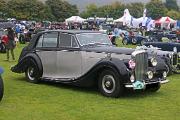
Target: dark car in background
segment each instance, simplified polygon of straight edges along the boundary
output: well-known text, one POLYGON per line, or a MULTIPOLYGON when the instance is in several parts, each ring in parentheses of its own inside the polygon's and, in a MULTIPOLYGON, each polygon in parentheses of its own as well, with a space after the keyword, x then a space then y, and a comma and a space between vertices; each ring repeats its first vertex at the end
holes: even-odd
POLYGON ((129 32, 127 33, 129 34, 122 33, 121 36, 123 39, 122 38, 122 43, 125 45, 132 44, 137 45, 135 44, 143 45, 145 41, 146 43, 148 40, 146 37, 142 36, 139 32, 135 31, 131 31, 129 32))
POLYGON ((180 73, 180 43, 174 42, 148 42, 143 44, 146 46, 151 46, 159 48, 163 51, 168 51, 175 52, 170 56, 169 56, 171 59, 173 65, 174 63, 174 69, 176 73, 180 73))
POLYGON ((34 36, 27 47, 22 50, 19 60, 17 64, 11 68, 12 71, 18 73, 25 73, 28 82, 37 83, 41 80, 48 80, 53 81, 79 86, 87 87, 94 86, 98 86, 100 92, 104 95, 110 97, 118 97, 124 94, 124 89, 143 90, 148 90, 150 89, 155 92, 160 89, 161 84, 167 83, 167 68, 165 63, 161 62, 158 64, 156 58, 153 54, 149 62, 149 54, 144 50, 138 50, 126 48, 122 48, 114 47, 109 39, 107 34, 95 31, 56 30, 50 31, 41 32, 34 36), (156 69, 157 65, 159 67, 156 69))

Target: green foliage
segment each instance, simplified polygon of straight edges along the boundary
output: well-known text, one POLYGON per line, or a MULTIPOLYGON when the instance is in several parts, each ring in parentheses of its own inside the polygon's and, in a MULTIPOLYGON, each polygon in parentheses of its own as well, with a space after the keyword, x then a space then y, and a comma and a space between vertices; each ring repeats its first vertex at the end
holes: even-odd
POLYGON ((138 3, 133 3, 129 4, 126 6, 129 10, 129 11, 133 17, 134 17, 138 18, 143 16, 144 4, 143 3, 139 3, 137 2, 138 3))
POLYGON ((92 4, 88 5, 86 9, 88 9, 82 13, 81 12, 81 16, 86 18, 89 17, 94 17, 95 15, 99 17, 105 17, 109 16, 107 17, 112 17, 116 19, 117 18, 119 18, 122 14, 123 16, 124 8, 125 10, 125 5, 119 2, 115 2, 110 5, 106 5, 99 7, 98 7, 94 4, 92 4))
POLYGON ((167 16, 169 16, 175 20, 180 20, 180 13, 179 12, 174 10, 171 10, 167 12, 167 16))
POLYGON ((37 0, 12 0, 8 2, 7 5, 9 9, 8 8, 8 13, 9 17, 13 17, 18 19, 33 20, 43 20, 45 16, 44 12, 46 11, 45 9, 45 5, 41 2, 37 0))
POLYGON ((7 5, 6 7, 7 2, 6 4, 5 0, 0 0, 0 18, 2 18, 6 15, 7 11, 6 12, 7 9, 7 5))
POLYGON ((72 5, 67 2, 68 1, 56 0, 47 0, 46 3, 46 4, 49 8, 56 21, 64 21, 65 19, 74 15, 78 15, 78 10, 76 5, 72 5))
POLYGON ((169 9, 167 10, 173 10, 178 11, 179 9, 179 7, 177 3, 177 0, 166 0, 165 6, 169 9))
POLYGON ((148 16, 152 17, 153 19, 157 19, 163 16, 166 16, 167 10, 167 9, 164 4, 163 4, 161 0, 151 0, 150 2, 146 4, 146 8, 148 9, 148 16))

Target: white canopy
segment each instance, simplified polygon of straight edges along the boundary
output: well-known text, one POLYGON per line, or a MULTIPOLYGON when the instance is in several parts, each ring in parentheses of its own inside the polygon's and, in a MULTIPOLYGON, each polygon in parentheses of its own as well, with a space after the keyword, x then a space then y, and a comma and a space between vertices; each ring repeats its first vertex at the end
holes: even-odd
POLYGON ((78 16, 73 16, 71 17, 66 19, 65 22, 68 23, 74 23, 74 22, 78 23, 82 23, 87 19, 84 19, 78 16))
POLYGON ((131 23, 133 18, 130 14, 128 9, 125 9, 124 11, 124 15, 120 18, 116 20, 114 20, 114 23, 121 22, 123 22, 123 25, 126 25, 131 26, 131 23))

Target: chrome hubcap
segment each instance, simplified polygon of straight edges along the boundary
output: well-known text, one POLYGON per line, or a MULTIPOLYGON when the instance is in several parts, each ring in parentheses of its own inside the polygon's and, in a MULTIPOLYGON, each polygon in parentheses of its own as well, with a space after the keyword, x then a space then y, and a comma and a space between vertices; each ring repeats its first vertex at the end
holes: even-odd
POLYGON ((115 81, 113 76, 111 75, 106 75, 103 77, 102 84, 103 89, 106 93, 110 93, 114 92, 115 88, 115 81))
POLYGON ((30 80, 34 80, 35 79, 34 76, 34 68, 30 67, 29 69, 28 67, 28 77, 30 80))

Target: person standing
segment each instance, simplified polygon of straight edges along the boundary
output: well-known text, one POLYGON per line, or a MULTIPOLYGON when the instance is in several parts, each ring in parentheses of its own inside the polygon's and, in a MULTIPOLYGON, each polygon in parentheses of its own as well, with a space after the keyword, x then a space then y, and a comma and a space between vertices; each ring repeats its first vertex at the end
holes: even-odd
POLYGON ((15 60, 14 51, 14 49, 16 45, 15 38, 15 34, 12 28, 8 28, 7 31, 8 29, 8 35, 7 33, 8 39, 8 41, 6 46, 7 58, 8 62, 9 60, 9 50, 11 53, 12 59, 15 60))

